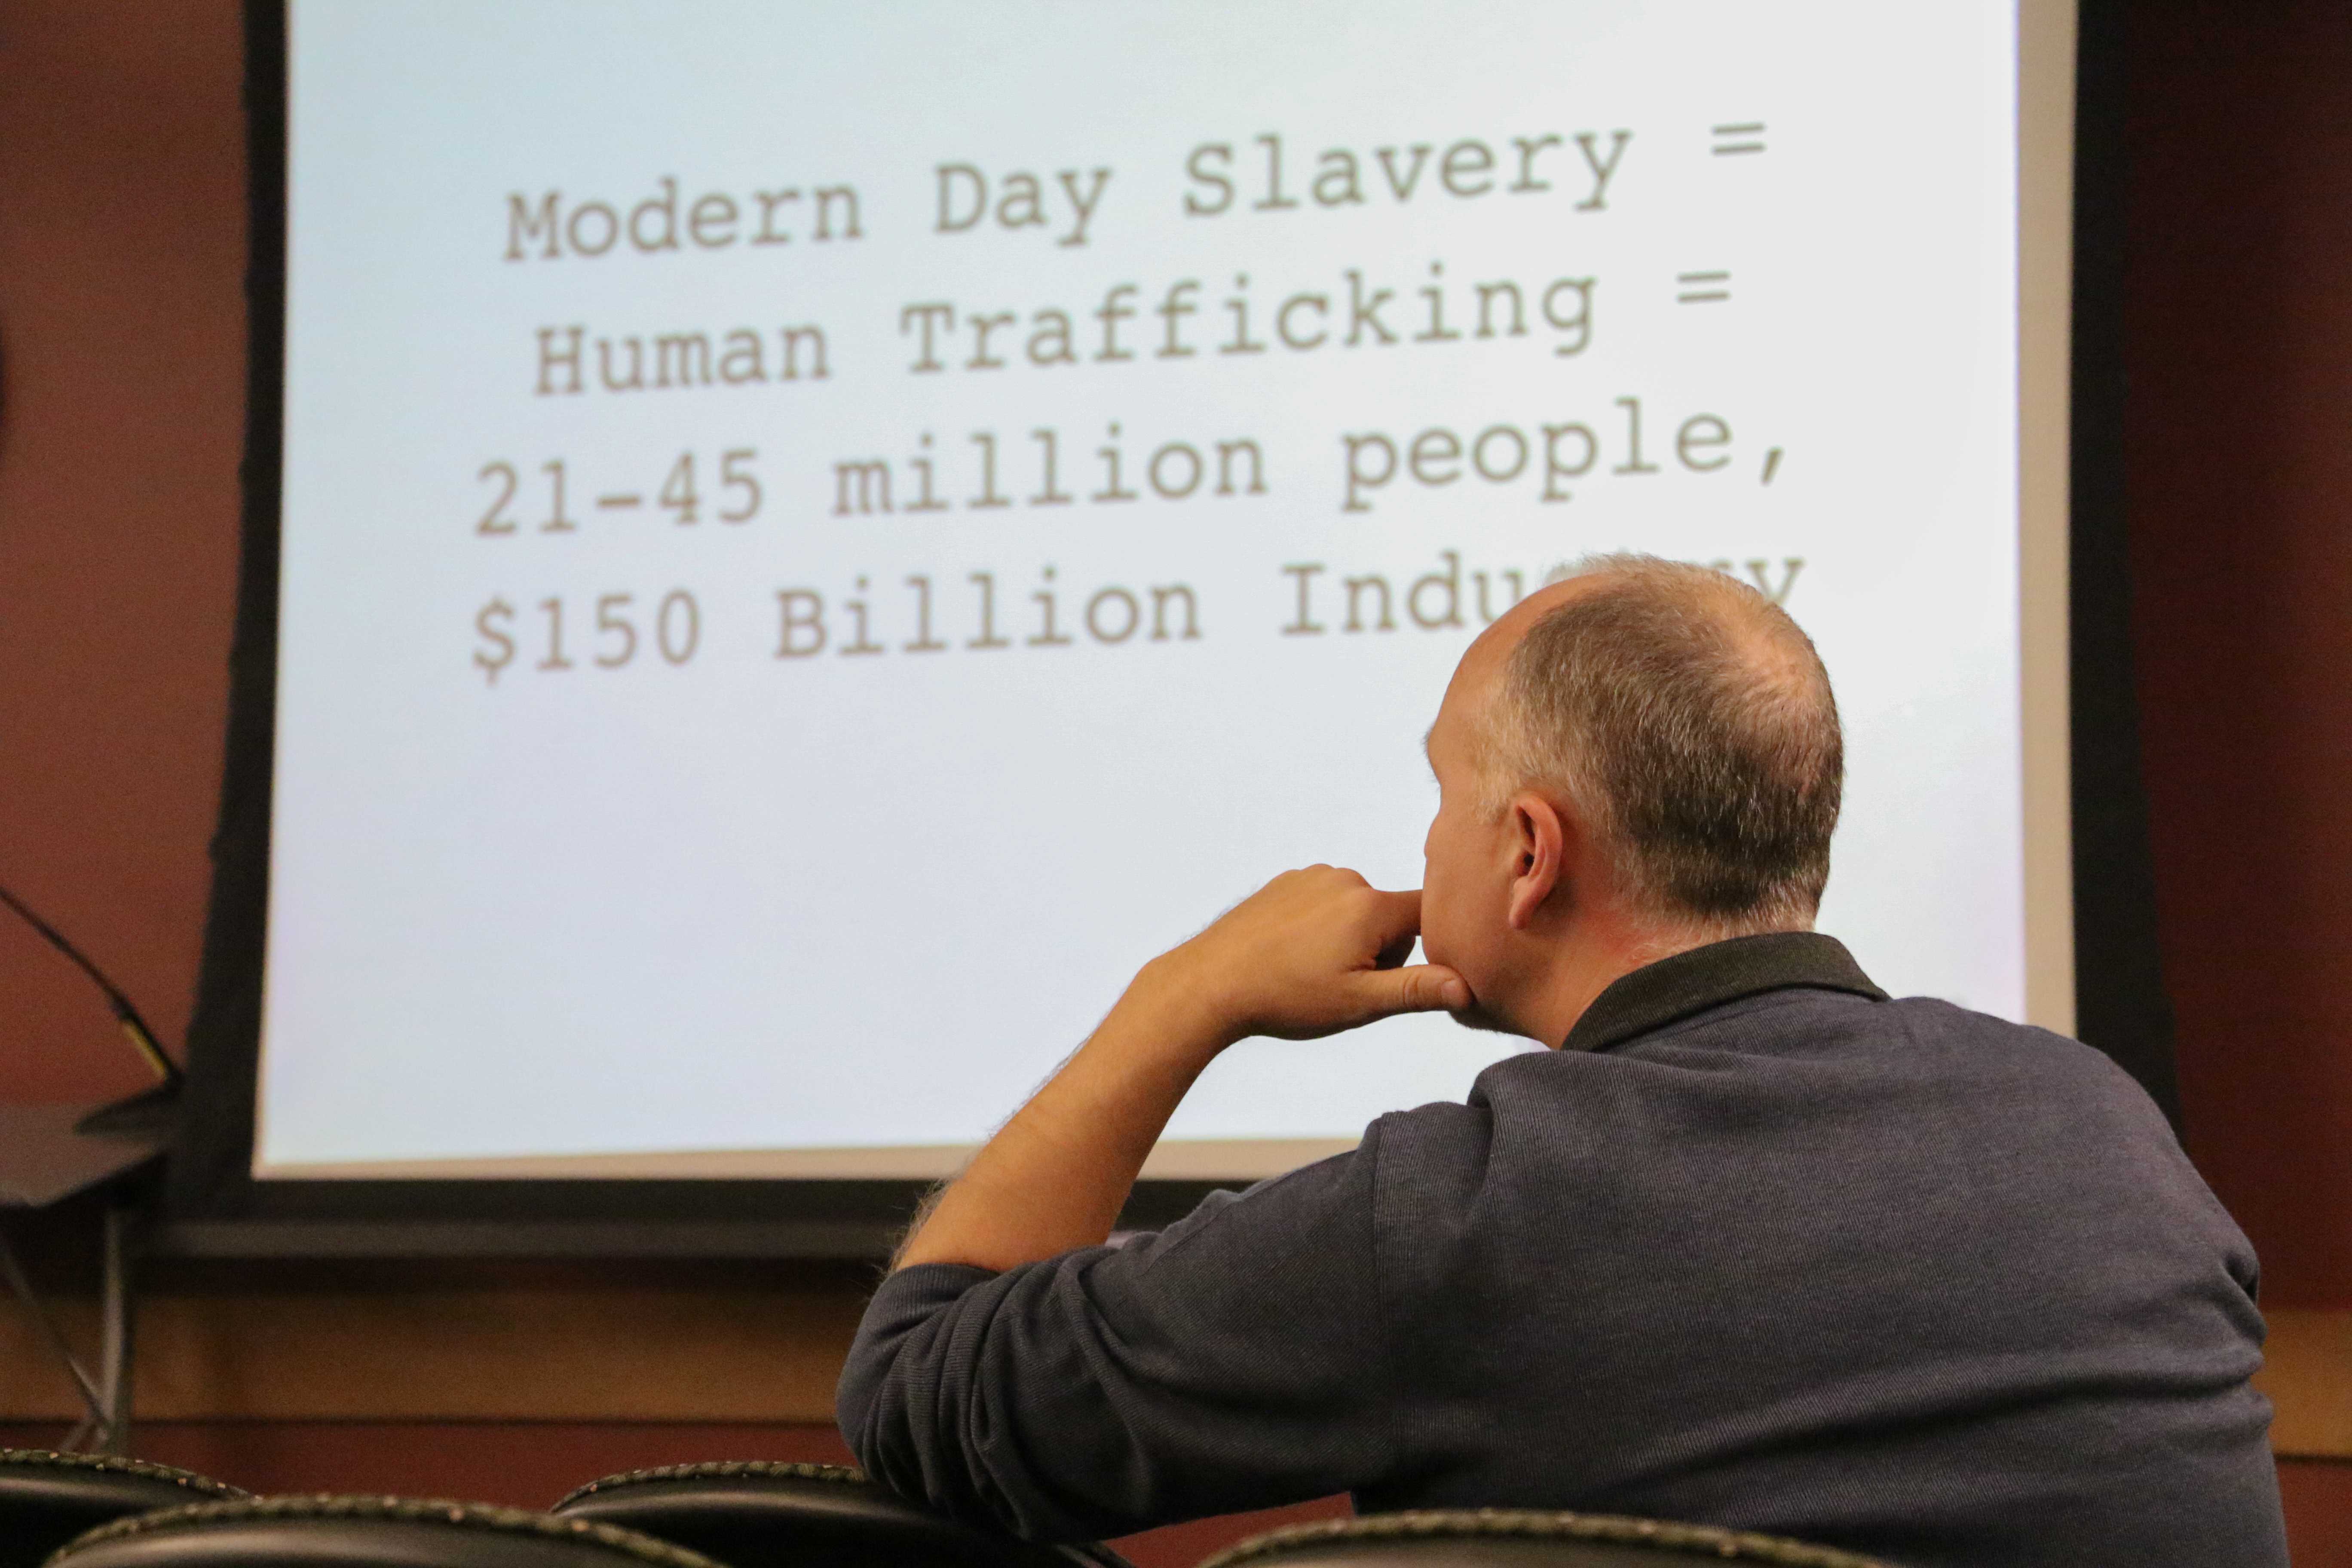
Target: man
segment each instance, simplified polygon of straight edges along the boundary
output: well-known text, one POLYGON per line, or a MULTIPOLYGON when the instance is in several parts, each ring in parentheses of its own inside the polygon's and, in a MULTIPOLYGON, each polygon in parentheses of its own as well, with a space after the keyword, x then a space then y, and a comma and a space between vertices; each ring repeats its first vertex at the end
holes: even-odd
POLYGON ((1890 1001, 1813 922, 1840 802, 1843 744, 1828 681, 1810 642, 1779 608, 1722 574, 1642 557, 1612 557, 1514 607, 1467 651, 1427 740, 1441 794, 1420 893, 1379 891, 1329 867, 1288 873, 1142 971, 1094 1035, 938 1198, 870 1306, 840 1385, 842 1429, 876 1477, 942 1510, 1043 1538, 1090 1537, 1350 1489, 1364 1511, 1420 1506, 1570 1508, 1754 1528, 1914 1564, 2282 1565, 2285 1558, 2259 1366, 2254 1258, 2144 1094, 2099 1054, 2064 1038, 1925 999, 1890 1001), (1354 1152, 1206 1204, 1167 1231, 1105 1245, 1139 1164, 1189 1086, 1218 1052, 1250 1036, 1324 1037, 1397 1012, 1438 1009, 1552 1047, 1487 1068, 1468 1099, 1380 1118, 1354 1152), (1403 965, 1417 933, 1430 963, 1403 965))

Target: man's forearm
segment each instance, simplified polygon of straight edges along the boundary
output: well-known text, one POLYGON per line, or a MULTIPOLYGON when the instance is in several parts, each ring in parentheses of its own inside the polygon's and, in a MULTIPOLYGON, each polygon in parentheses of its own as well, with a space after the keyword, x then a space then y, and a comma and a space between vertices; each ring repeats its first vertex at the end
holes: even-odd
POLYGON ((987 1144, 919 1221, 895 1267, 945 1262, 1001 1270, 1106 1240, 1148 1154, 1197 1076, 1230 1041, 1218 1021, 1200 1006, 1164 958, 1142 971, 1087 1041, 987 1144))
POLYGON ((1335 1034, 1401 1012, 1467 1007, 1473 999, 1462 977, 1441 966, 1402 967, 1418 931, 1420 894, 1375 890, 1357 873, 1322 866, 1279 876, 1188 942, 1145 966, 1088 1041, 990 1142, 919 1223, 896 1264, 961 1263, 999 1271, 1105 1240, 1149 1152, 1195 1079, 1223 1048, 1252 1034, 1303 1040, 1335 1034))

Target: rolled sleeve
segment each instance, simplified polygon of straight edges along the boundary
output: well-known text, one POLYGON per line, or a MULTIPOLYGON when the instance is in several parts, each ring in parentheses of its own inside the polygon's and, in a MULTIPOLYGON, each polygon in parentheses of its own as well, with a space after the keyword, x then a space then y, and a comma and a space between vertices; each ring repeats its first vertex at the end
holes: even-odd
POLYGON ((837 1408, 843 1431, 869 1474, 943 1512, 1041 1540, 1100 1539, 1183 1519, 1297 1501, 1350 1489, 1386 1468, 1389 1423, 1372 1417, 1385 1329, 1375 1262, 1371 1175, 1377 1154, 1367 1145, 1238 1194, 1215 1194, 1178 1225, 1117 1247, 1091 1247, 999 1273, 961 1266, 921 1264, 891 1275, 868 1307, 840 1382, 837 1408))

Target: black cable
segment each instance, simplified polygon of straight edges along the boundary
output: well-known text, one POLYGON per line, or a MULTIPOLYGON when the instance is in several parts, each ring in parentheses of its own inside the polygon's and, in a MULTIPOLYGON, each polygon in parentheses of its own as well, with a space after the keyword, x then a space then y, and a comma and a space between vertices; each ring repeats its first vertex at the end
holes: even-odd
POLYGON ((125 1036, 147 1061, 164 1085, 176 1087, 184 1077, 180 1068, 162 1048, 149 1026, 123 992, 61 933, 7 889, 0 885, 0 902, 17 914, 48 942, 81 970, 106 997, 125 1036))

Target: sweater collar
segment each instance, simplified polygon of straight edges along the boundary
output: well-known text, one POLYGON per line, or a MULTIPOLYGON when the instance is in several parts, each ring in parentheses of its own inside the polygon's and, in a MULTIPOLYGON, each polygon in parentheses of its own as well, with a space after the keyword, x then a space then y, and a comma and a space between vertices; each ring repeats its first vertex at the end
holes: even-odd
POLYGON ((1843 992, 1876 1001, 1888 1000, 1836 939, 1815 932, 1779 932, 1727 939, 1669 956, 1619 977, 1594 1000, 1569 1033, 1563 1049, 1601 1051, 1727 1002, 1781 988, 1812 988, 1843 992))

